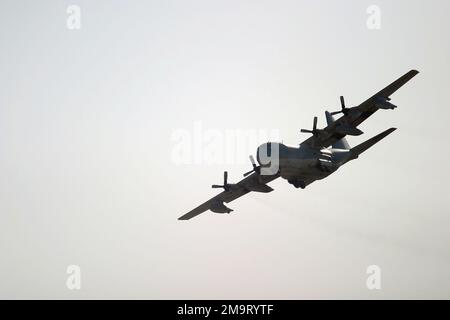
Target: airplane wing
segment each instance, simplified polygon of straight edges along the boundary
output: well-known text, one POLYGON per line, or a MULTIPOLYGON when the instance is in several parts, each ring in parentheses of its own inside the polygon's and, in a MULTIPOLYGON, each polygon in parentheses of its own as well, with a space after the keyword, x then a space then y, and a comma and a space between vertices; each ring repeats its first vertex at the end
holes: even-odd
POLYGON ((184 215, 178 218, 178 220, 188 220, 208 210, 214 211, 218 208, 230 211, 233 211, 225 207, 222 207, 224 202, 228 203, 250 192, 250 191, 267 193, 274 190, 266 184, 279 177, 279 174, 273 175, 261 175, 255 172, 235 184, 229 184, 229 191, 224 191, 210 199, 184 215))
POLYGON ((316 134, 304 141, 301 145, 317 148, 325 148, 340 140, 348 134, 351 135, 358 135, 362 133, 359 129, 355 128, 379 109, 394 109, 396 106, 390 103, 390 96, 420 72, 413 70, 410 71, 359 105, 352 108, 347 108, 348 112, 334 122, 330 124, 316 134))

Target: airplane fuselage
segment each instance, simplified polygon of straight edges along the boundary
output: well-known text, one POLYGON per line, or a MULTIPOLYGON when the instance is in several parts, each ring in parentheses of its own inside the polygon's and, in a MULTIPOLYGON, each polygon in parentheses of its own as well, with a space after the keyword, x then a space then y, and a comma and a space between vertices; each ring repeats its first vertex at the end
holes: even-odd
POLYGON ((344 163, 351 159, 351 154, 350 150, 340 149, 331 149, 327 148, 317 149, 306 147, 307 146, 293 147, 287 146, 281 143, 266 143, 257 148, 257 162, 263 166, 268 164, 260 158, 266 159, 263 155, 267 154, 268 158, 273 154, 278 153, 278 174, 296 187, 304 188, 313 181, 322 179, 334 172, 344 163))

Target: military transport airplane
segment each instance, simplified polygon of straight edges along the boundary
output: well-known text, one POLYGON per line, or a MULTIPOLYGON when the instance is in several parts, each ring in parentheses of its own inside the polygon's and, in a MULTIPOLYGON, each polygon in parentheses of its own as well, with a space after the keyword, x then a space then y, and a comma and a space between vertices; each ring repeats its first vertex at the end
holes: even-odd
POLYGON ((390 102, 390 96, 411 79, 419 72, 415 70, 411 70, 395 81, 356 107, 345 107, 344 97, 340 96, 341 110, 334 112, 325 111, 327 126, 322 129, 317 129, 317 117, 314 117, 312 130, 301 129, 302 133, 309 133, 313 135, 300 144, 298 148, 285 146, 285 144, 269 142, 257 147, 257 159, 259 166, 255 163, 254 158, 250 154, 250 160, 254 169, 244 174, 244 179, 235 184, 228 183, 226 170, 224 174, 224 180, 223 185, 213 185, 212 188, 223 188, 224 191, 177 219, 188 220, 208 210, 218 213, 229 213, 234 211, 224 205, 252 191, 267 193, 274 190, 266 184, 281 177, 297 188, 304 188, 316 180, 325 178, 347 162, 356 159, 362 153, 397 129, 390 128, 351 149, 344 136, 357 136, 364 133, 356 127, 379 109, 393 109, 397 107, 390 102), (335 121, 333 115, 342 113, 341 117, 335 121))

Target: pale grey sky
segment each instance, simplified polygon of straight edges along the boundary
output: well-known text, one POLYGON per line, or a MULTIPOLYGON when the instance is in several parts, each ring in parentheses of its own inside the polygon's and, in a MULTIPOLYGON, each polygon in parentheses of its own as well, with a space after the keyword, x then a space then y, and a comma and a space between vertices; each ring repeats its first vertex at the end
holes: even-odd
POLYGON ((448 1, 205 1, 1 1, 0 6, 0 176, 0 298, 45 298, 233 299, 372 298, 450 298, 449 144, 448 139, 450 57, 448 1), (237 181, 250 167, 245 154, 242 164, 174 164, 172 134, 181 128, 190 132, 197 121, 207 130, 276 130, 285 143, 296 145, 308 136, 299 134, 300 128, 309 128, 315 115, 324 126, 323 111, 339 109, 339 95, 345 95, 348 106, 358 104, 412 68, 422 72, 392 97, 398 109, 378 112, 360 127, 366 134, 348 141, 353 145, 392 126, 399 130, 328 178, 299 191, 280 178, 270 185, 276 190, 269 194, 250 194, 230 204, 236 214, 226 216, 207 213, 186 223, 175 219, 216 193, 209 185, 221 182, 223 170, 228 170, 230 180, 237 181), (382 270, 382 290, 369 291, 366 287, 366 266, 377 264, 382 270), (67 265, 80 265, 82 274, 82 290, 67 290, 67 265), (81 30, 68 30, 66 7, 74 4, 81 8, 81 30), (377 5, 381 11, 381 30, 368 30, 366 23, 368 6, 377 5))

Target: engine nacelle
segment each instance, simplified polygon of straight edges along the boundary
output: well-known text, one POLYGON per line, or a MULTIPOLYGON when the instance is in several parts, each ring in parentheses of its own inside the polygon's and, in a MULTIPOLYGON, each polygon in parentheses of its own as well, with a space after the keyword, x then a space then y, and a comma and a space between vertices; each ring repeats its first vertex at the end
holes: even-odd
POLYGON ((233 211, 233 210, 227 207, 221 202, 217 201, 219 202, 215 202, 211 207, 210 210, 216 213, 229 213, 233 211))

